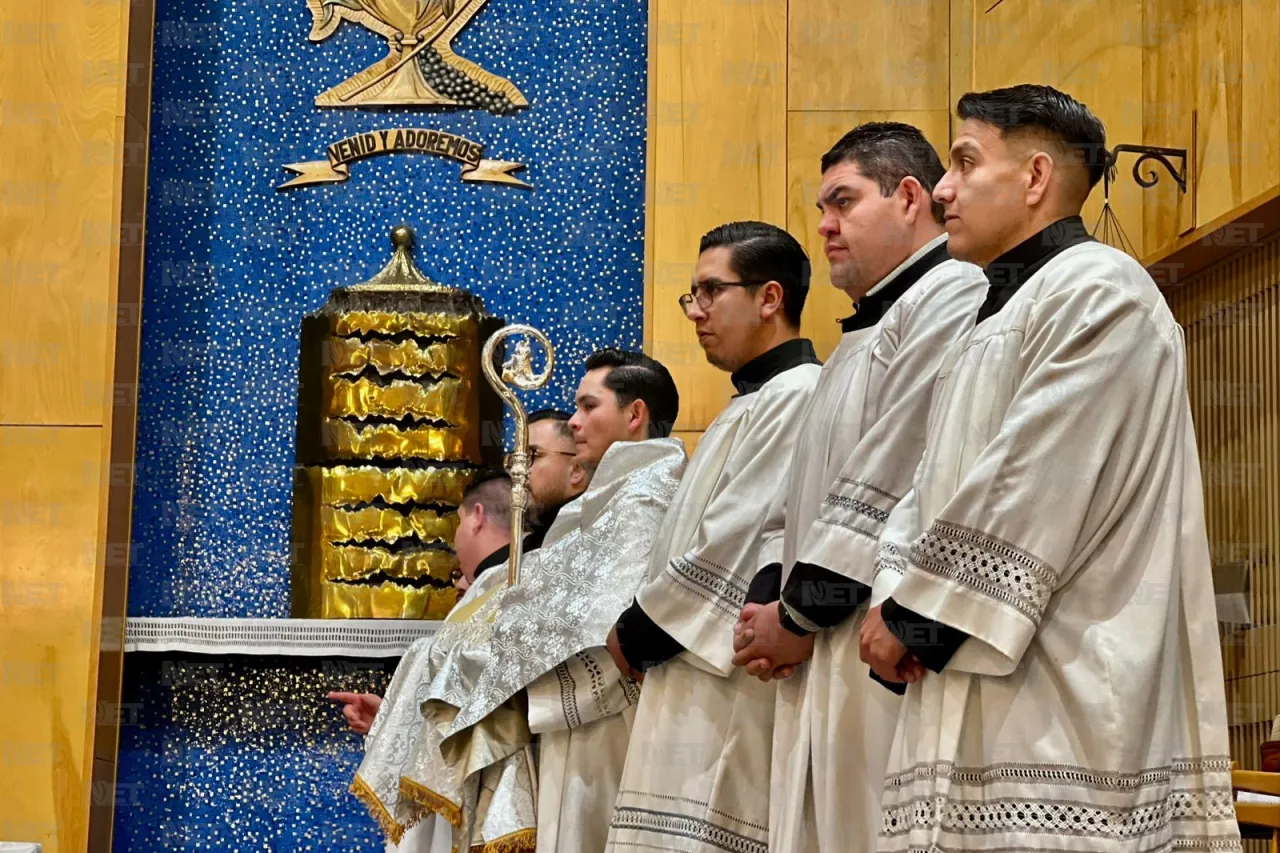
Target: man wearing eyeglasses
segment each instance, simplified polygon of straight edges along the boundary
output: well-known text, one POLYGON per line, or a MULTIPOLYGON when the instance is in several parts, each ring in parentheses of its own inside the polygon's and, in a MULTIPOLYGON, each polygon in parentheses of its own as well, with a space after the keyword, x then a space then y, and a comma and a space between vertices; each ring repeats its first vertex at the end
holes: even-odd
POLYGON ((810 263, 801 245, 785 231, 761 222, 736 222, 716 228, 703 237, 690 291, 679 298, 709 362, 729 373, 737 395, 706 430, 664 521, 648 565, 648 578, 611 633, 608 646, 619 668, 645 678, 606 849, 762 850, 766 841, 767 777, 775 689, 733 669, 732 631, 761 551, 781 527, 781 513, 772 511, 770 498, 786 480, 792 446, 821 368, 811 343, 798 334, 810 278, 810 263))
MULTIPOLYGON (((555 409, 544 409, 528 415, 529 457, 528 486, 530 497, 531 514, 528 533, 524 540, 523 549, 526 554, 541 547, 546 534, 563 506, 581 494, 587 487, 590 477, 587 467, 580 463, 572 429, 569 425, 571 414, 555 409)), ((506 471, 511 469, 511 455, 507 454, 504 460, 506 471)))
MULTIPOLYGON (((530 458, 528 484, 533 512, 522 550, 528 556, 541 546, 547 532, 562 507, 585 490, 588 480, 587 469, 576 461, 577 452, 572 431, 568 425, 570 414, 552 408, 533 412, 528 419, 530 458)), ((494 524, 492 511, 484 508, 502 497, 498 494, 486 499, 477 498, 491 477, 483 476, 469 487, 459 514, 467 529, 462 531, 463 541, 458 543, 460 572, 456 582, 462 593, 482 574, 492 567, 505 567, 509 557, 509 521, 504 523, 502 514, 494 524)), ((343 713, 352 731, 366 735, 383 700, 378 695, 331 692, 326 698, 344 704, 343 713)), ((502 506, 509 505, 509 484, 507 480, 508 496, 502 506)), ((510 469, 509 453, 503 467, 510 469)))

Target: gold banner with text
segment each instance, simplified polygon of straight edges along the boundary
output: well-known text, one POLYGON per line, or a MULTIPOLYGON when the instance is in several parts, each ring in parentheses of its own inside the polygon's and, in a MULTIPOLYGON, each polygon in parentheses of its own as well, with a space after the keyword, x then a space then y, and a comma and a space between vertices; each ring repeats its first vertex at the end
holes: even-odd
POLYGON ((365 158, 393 153, 425 154, 447 158, 462 164, 461 180, 531 188, 530 184, 510 174, 525 168, 524 164, 512 161, 484 159, 483 145, 464 137, 438 130, 409 128, 374 131, 359 134, 328 145, 326 160, 287 164, 283 167, 296 176, 276 188, 280 190, 317 184, 343 182, 349 178, 351 163, 365 158))

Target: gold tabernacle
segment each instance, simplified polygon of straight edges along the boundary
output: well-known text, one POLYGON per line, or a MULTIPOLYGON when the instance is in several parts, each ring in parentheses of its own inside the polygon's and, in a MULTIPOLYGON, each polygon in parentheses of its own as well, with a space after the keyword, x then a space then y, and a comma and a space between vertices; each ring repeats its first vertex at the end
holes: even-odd
POLYGON ((402 225, 392 231, 393 257, 370 282, 334 289, 324 307, 303 319, 293 506, 292 614, 308 618, 442 618, 457 600, 452 581, 458 566, 452 548, 462 494, 481 464, 494 464, 501 451, 502 403, 480 379, 481 344, 502 322, 486 313, 482 301, 466 291, 436 283, 421 272, 413 261, 414 234, 402 225))

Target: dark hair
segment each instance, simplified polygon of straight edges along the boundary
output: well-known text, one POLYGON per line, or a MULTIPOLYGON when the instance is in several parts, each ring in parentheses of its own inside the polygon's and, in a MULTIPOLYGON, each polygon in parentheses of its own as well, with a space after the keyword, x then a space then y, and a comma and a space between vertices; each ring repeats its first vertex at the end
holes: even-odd
POLYGON ((760 221, 739 221, 725 224, 711 230, 701 238, 699 253, 723 246, 730 249, 730 264, 736 274, 744 279, 766 282, 777 281, 783 289, 783 315, 792 326, 798 327, 810 284, 811 266, 807 255, 799 242, 783 229, 760 221))
POLYGON ((966 94, 959 99, 956 110, 958 118, 976 120, 1000 129, 1002 137, 1012 132, 1037 130, 1053 138, 1063 147, 1065 154, 1077 156, 1079 164, 1088 168, 1089 190, 1102 178, 1107 159, 1105 126, 1083 103, 1049 85, 1021 84, 1016 86, 966 94))
POLYGON ((478 504, 483 506, 486 516, 496 524, 510 526, 511 520, 511 503, 512 481, 506 473, 491 469, 481 469, 464 490, 460 507, 472 508, 478 504))
POLYGON ((644 402, 649 412, 649 438, 667 437, 671 433, 679 412, 679 394, 674 381, 666 367, 656 360, 642 353, 609 348, 595 352, 587 358, 585 367, 587 371, 604 368, 609 370, 604 383, 616 396, 621 407, 639 399, 644 402))
POLYGON ((570 413, 556 409, 543 409, 534 412, 528 416, 527 422, 529 426, 542 421, 553 421, 558 423, 558 433, 569 440, 573 440, 573 434, 567 422, 572 418, 570 413))
POLYGON ((930 209, 936 223, 944 222, 944 206, 932 200, 933 190, 946 171, 936 150, 919 129, 911 125, 898 122, 869 122, 857 126, 844 135, 821 159, 822 173, 843 162, 851 162, 857 165, 861 173, 879 186, 882 196, 887 197, 895 192, 905 177, 914 177, 930 197, 930 209))

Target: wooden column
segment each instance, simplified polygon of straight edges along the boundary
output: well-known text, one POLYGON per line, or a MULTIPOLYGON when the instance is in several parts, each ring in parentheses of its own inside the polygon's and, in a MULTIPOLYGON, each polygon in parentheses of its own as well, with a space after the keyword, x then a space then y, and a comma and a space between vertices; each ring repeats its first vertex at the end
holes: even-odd
POLYGON ((97 723, 118 717, 119 667, 99 669, 104 614, 124 615, 124 561, 115 556, 116 571, 108 573, 108 536, 127 543, 138 298, 141 278, 142 221, 151 22, 149 6, 124 0, 33 0, 0 10, 0 322, 0 551, 0 681, 14 711, 0 717, 0 839, 41 842, 48 853, 87 849, 91 809, 104 814, 108 835, 114 792, 114 743, 97 738, 97 723))

